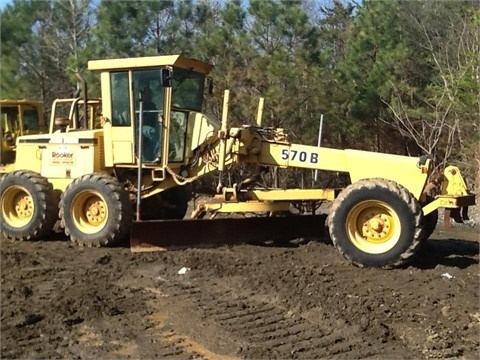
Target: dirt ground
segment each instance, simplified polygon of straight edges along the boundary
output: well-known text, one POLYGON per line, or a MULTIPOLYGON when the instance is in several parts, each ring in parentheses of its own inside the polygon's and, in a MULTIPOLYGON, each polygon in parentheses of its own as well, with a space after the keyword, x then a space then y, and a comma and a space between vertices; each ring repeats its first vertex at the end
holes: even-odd
POLYGON ((348 263, 329 242, 297 240, 286 245, 250 244, 149 253, 132 254, 128 248, 91 249, 77 247, 61 236, 42 242, 17 242, 1 239, 1 358, 126 359, 130 358, 219 359, 430 359, 434 358, 475 359, 479 357, 480 326, 479 277, 479 230, 462 224, 447 232, 440 223, 431 238, 426 242, 419 260, 406 269, 386 270, 357 268, 348 263))

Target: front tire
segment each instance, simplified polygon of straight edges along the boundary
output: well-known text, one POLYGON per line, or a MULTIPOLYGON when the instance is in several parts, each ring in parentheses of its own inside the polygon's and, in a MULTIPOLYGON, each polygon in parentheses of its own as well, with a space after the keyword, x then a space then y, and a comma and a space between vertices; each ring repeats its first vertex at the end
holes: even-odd
POLYGON ((333 203, 328 220, 329 231, 332 241, 343 256, 359 267, 376 267, 393 268, 407 264, 414 256, 422 239, 422 211, 418 202, 412 194, 402 186, 392 181, 381 179, 364 179, 346 187, 333 203))
POLYGON ((128 237, 132 220, 132 209, 127 192, 117 179, 105 174, 89 174, 78 178, 68 185, 61 197, 60 204, 60 215, 62 227, 73 242, 82 246, 99 247, 117 245, 128 237))
POLYGON ((427 240, 433 233, 437 225, 439 216, 438 212, 438 208, 430 213, 424 216, 423 217, 423 228, 422 234, 421 236, 422 240, 427 240))
POLYGON ((1 197, 0 204, 1 210, 0 227, 3 235, 8 238, 18 240, 37 240, 51 232, 57 219, 58 209, 58 202, 56 199, 52 185, 48 180, 37 173, 30 171, 18 170, 3 176, 0 180, 0 191, 1 197))

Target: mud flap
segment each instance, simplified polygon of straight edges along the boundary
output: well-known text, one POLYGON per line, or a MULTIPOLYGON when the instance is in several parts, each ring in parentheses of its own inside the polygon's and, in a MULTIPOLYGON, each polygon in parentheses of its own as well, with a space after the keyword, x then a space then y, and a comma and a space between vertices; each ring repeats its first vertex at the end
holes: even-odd
POLYGON ((271 241, 286 241, 301 238, 317 238, 325 236, 325 222, 327 215, 296 215, 281 217, 222 218, 220 219, 202 220, 170 220, 136 221, 132 224, 130 240, 130 247, 132 252, 162 251, 183 248, 214 246, 239 243, 251 243, 271 241))

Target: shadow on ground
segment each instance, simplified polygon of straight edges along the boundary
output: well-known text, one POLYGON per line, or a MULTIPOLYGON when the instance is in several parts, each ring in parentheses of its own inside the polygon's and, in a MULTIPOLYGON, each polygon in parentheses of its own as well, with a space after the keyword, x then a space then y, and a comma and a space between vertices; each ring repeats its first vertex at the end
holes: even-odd
POLYGON ((464 269, 479 263, 478 257, 480 250, 480 243, 475 241, 471 241, 459 239, 450 238, 446 239, 428 239, 423 245, 418 257, 413 266, 422 269, 432 269, 439 265, 464 269))

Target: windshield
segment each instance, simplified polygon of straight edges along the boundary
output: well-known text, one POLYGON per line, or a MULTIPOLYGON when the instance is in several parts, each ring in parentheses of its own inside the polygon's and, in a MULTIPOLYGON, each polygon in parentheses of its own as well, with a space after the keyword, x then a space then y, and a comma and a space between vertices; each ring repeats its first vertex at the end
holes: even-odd
POLYGON ((173 73, 172 103, 174 107, 196 111, 201 111, 203 101, 204 85, 205 75, 203 74, 180 68, 174 68, 173 73))
POLYGON ((23 118, 24 124, 24 131, 31 130, 39 130, 39 115, 36 109, 32 109, 30 110, 24 110, 23 118))

